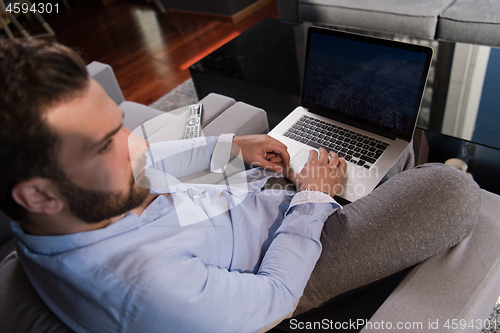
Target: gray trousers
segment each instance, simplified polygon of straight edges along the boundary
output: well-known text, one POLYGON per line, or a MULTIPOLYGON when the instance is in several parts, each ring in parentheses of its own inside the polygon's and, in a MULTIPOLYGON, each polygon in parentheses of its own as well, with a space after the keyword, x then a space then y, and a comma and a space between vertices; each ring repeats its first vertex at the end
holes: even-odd
POLYGON ((321 240, 323 247, 321 256, 312 274, 294 315, 313 309, 346 292, 374 282, 425 260, 436 254, 457 244, 465 238, 469 236, 478 218, 481 198, 480 190, 476 183, 464 173, 451 167, 440 164, 428 164, 395 175, 367 196, 343 207, 329 217, 325 224, 321 240))

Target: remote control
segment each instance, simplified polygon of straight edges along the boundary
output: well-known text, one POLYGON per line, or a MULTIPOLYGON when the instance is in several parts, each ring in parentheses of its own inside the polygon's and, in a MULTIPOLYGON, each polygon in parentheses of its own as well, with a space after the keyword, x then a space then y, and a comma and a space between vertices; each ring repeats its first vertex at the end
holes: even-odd
POLYGON ((185 130, 184 139, 193 138, 199 137, 201 133, 201 122, 202 108, 202 104, 194 104, 189 106, 187 114, 186 125, 185 130))

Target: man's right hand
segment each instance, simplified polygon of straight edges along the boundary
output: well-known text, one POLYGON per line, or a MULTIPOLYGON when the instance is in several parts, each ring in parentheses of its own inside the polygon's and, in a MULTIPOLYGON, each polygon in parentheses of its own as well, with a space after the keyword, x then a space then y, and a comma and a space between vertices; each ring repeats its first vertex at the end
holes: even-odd
POLYGON ((333 196, 340 190, 340 183, 345 171, 346 163, 344 158, 339 158, 337 154, 333 152, 328 153, 324 148, 319 148, 319 158, 317 150, 311 150, 309 153, 309 157, 302 170, 298 174, 288 169, 287 176, 295 185, 298 191, 305 190, 319 191, 327 193, 333 196))

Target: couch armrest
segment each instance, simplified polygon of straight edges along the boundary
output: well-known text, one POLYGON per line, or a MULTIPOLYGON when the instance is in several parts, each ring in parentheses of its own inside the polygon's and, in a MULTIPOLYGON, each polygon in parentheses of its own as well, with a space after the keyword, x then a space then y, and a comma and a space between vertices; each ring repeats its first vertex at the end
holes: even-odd
POLYGON ((230 107, 236 103, 234 99, 226 96, 214 93, 211 93, 205 97, 199 102, 203 104, 202 123, 203 128, 204 128, 225 111, 230 107))
POLYGON ((124 116, 123 125, 128 129, 132 130, 139 126, 145 122, 158 116, 165 114, 165 112, 137 103, 128 101, 125 101, 118 106, 124 112, 124 116))
POLYGON ((115 102, 118 105, 125 101, 125 99, 122 93, 115 76, 113 70, 109 65, 105 64, 95 61, 86 66, 89 76, 93 78, 98 82, 99 82, 106 92, 115 102))
MULTIPOLYGON (((369 321, 373 323, 390 322, 395 326, 397 322, 422 323, 422 327, 413 331, 458 332, 481 332, 478 323, 484 324, 492 312, 500 292, 500 241, 500 223, 498 219, 500 202, 500 196, 481 190, 481 207, 477 223, 469 237, 454 247, 428 259, 414 268, 405 278, 377 311, 369 321), (460 329, 460 320, 465 320, 467 324, 466 330, 460 329), (448 320, 450 330, 444 326, 448 320), (458 321, 458 328, 451 327, 458 321), (474 328, 469 327, 472 320, 474 328)), ((361 333, 378 331, 373 327, 365 326, 361 333)))
POLYGON ((296 23, 299 22, 298 7, 298 0, 277 0, 277 4, 278 8, 279 18, 284 21, 292 23, 296 23))
MULTIPOLYGON (((144 105, 129 101, 125 101, 119 105, 120 109, 124 112, 125 116, 124 121, 124 126, 129 129, 132 130, 141 124, 151 119, 165 114, 165 112, 144 105)), ((199 102, 203 104, 202 123, 203 129, 212 122, 231 106, 235 104, 235 100, 231 98, 222 95, 211 93, 199 102)), ((175 109, 173 112, 176 113, 175 109)))
POLYGON ((205 136, 212 136, 219 135, 223 133, 233 133, 236 135, 245 135, 267 133, 269 129, 267 114, 264 110, 242 102, 237 102, 220 115, 213 121, 203 128, 205 136))

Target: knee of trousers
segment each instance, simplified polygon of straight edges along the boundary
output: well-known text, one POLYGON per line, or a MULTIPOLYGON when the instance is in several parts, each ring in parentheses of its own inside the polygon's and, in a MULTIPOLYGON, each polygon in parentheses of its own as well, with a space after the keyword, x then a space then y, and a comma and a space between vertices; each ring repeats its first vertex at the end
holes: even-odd
POLYGON ((439 163, 431 163, 418 166, 416 169, 423 174, 420 176, 426 179, 426 184, 434 187, 437 191, 436 199, 444 205, 448 205, 451 214, 454 209, 462 215, 460 219, 466 228, 472 230, 477 221, 478 216, 481 205, 481 197, 480 188, 476 182, 468 175, 464 172, 453 167, 439 163))
POLYGON ((426 164, 420 165, 415 168, 422 172, 426 179, 431 183, 438 184, 447 190, 451 194, 470 196, 478 196, 480 192, 480 189, 476 182, 468 175, 464 172, 453 167, 440 163, 430 163, 426 164))

